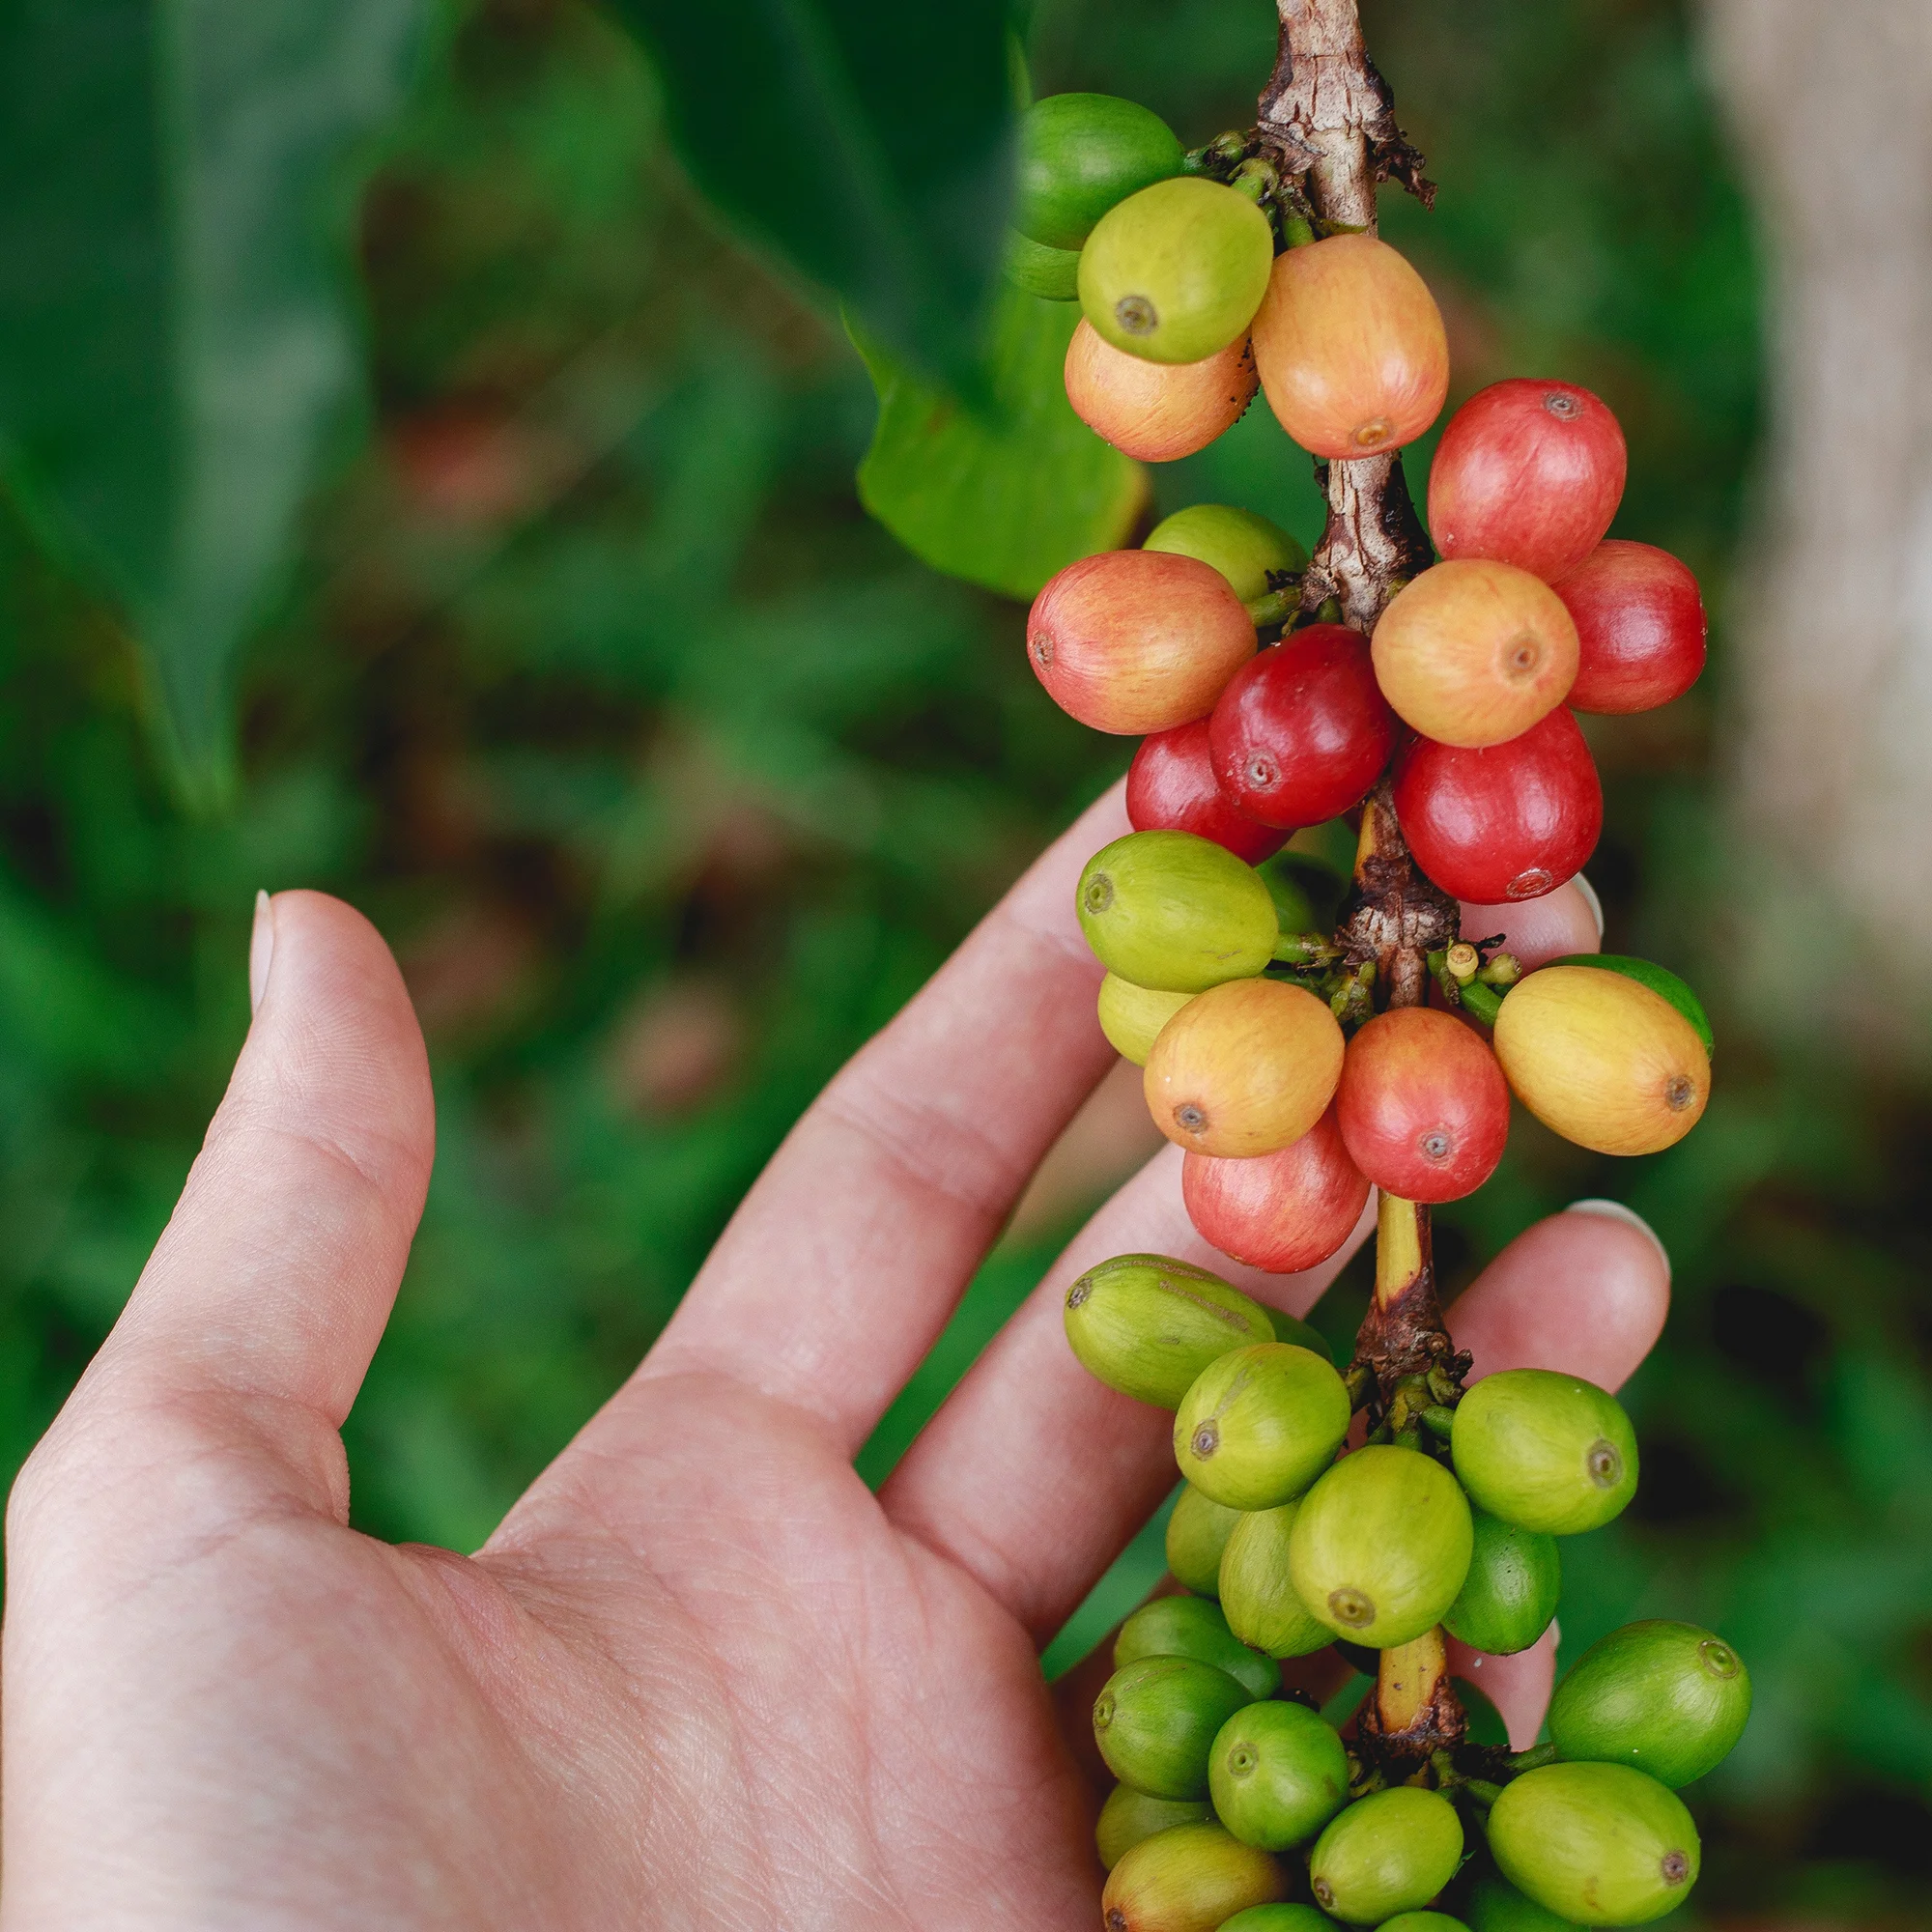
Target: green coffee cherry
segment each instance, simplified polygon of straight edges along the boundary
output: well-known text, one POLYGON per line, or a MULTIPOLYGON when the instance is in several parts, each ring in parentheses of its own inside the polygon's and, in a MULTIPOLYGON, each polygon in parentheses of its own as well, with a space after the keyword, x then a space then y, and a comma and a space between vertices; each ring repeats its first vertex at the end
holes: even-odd
POLYGON ((1212 1932, 1253 1906, 1280 1899, 1289 1888, 1287 1873, 1271 1854, 1240 1843, 1216 1824, 1191 1824, 1173 1827, 1131 1847, 1113 1869, 1102 1895, 1102 1921, 1107 1932, 1212 1932))
POLYGON ((1333 1921, 1314 1906, 1294 1903, 1280 1903, 1250 1908, 1222 1922, 1218 1932, 1332 1932, 1333 1921))
POLYGON ((1269 1307, 1267 1311, 1273 1328, 1276 1341, 1302 1348, 1333 1365, 1333 1350, 1327 1340, 1310 1323, 1282 1310, 1269 1307))
POLYGON ((1524 1650, 1538 1640, 1555 1613, 1561 1583, 1560 1556, 1553 1537, 1520 1528, 1479 1510, 1472 1512, 1474 1539, 1469 1570, 1461 1593, 1442 1619, 1450 1634, 1477 1650, 1503 1656, 1524 1650))
POLYGON ((1558 1917, 1498 1878, 1483 1878, 1473 1887, 1465 1912, 1472 1932, 1573 1932, 1573 1921, 1558 1917))
POLYGON ((1337 923, 1344 887, 1342 880, 1330 868, 1307 855, 1286 849, 1262 862, 1256 868, 1274 898, 1281 934, 1323 934, 1332 932, 1337 923))
POLYGON ((1266 1310, 1208 1270, 1164 1256, 1137 1254, 1115 1257, 1085 1272, 1067 1290, 1063 1316, 1069 1345, 1087 1370, 1108 1386, 1143 1402, 1169 1408, 1178 1407, 1204 1369, 1231 1350, 1270 1339, 1273 1331, 1266 1310))
POLYGON ((1094 1707, 1094 1732, 1103 1759, 1119 1780, 1151 1796, 1199 1800, 1208 1795, 1208 1760, 1214 1738, 1229 1717, 1251 1700, 1244 1687, 1219 1669, 1185 1657, 1146 1658, 1116 1671, 1103 1688, 1094 1707))
POLYGON ((1222 1607, 1231 1631, 1242 1641, 1277 1658, 1308 1656, 1331 1643, 1332 1632, 1310 1612, 1293 1589, 1289 1574, 1288 1550, 1298 1501, 1292 1501, 1274 1508, 1238 1514, 1222 1553, 1219 1580, 1222 1607))
POLYGON ((1473 1545, 1472 1517, 1462 1490, 1445 1467, 1417 1451, 1394 1445, 1361 1448, 1333 1466, 1304 1497, 1290 1537, 1290 1571, 1294 1589, 1308 1608, 1336 1634, 1378 1650, 1411 1641, 1438 1622, 1459 1595, 1467 1575, 1473 1545))
POLYGON ((1047 299, 1065 301, 1077 299, 1078 251, 1045 246, 1016 230, 1008 230, 1005 240, 1002 269, 1008 281, 1029 294, 1047 299))
POLYGON ((1521 1528, 1556 1535, 1576 1534, 1596 1528, 1617 1517, 1634 1493, 1639 1469, 1635 1437, 1625 1412, 1609 1394, 1587 1381, 1553 1372, 1526 1369, 1497 1373, 1473 1385, 1455 1410, 1452 1450, 1457 1474, 1476 1506, 1521 1528))
POLYGON ((1027 110, 1020 124, 1019 196, 1016 226, 1028 238, 1061 251, 1078 251, 1100 217, 1128 195, 1181 173, 1183 155, 1179 139, 1157 115, 1136 102, 1101 94, 1072 93, 1043 98, 1027 110))
POLYGON ((1415 1911, 1401 1914, 1385 1921, 1379 1932, 1469 1932, 1469 1928, 1463 1920, 1446 1914, 1431 1911, 1415 1911))
POLYGON ((1222 1555, 1228 1540, 1244 1514, 1221 1504, 1185 1483, 1167 1522, 1165 1546, 1169 1573, 1186 1589, 1207 1596, 1218 1596, 1222 1555))
POLYGON ((1491 1746, 1507 1748, 1510 1743, 1507 1724, 1486 1691, 1464 1677, 1451 1677, 1452 1688, 1463 1706, 1467 1725, 1466 1742, 1478 1746, 1491 1746))
POLYGON ((1348 1802, 1349 1769, 1347 1752, 1337 1732, 1316 1712, 1291 1701, 1254 1703, 1229 1719, 1215 1738, 1209 1764, 1210 1793, 1217 1817, 1234 1835, 1249 1844, 1279 1852, 1310 1839, 1348 1802))
POLYGON ((1328 1465, 1346 1436, 1352 1412, 1347 1387, 1329 1361, 1306 1349, 1271 1341, 1237 1350, 1206 1365, 1185 1394, 1176 1413, 1173 1445, 1183 1477, 1215 1499, 1242 1511, 1271 1508, 1300 1493, 1328 1465))
POLYGON ((1148 360, 1168 364, 1201 361, 1238 340, 1247 330, 1269 283, 1274 244, 1267 218, 1242 193, 1202 177, 1181 177, 1142 190, 1117 205, 1097 222, 1082 252, 1078 279, 1082 310, 1096 332, 1118 349, 1148 360))
POLYGON ((1115 1786, 1104 1803, 1095 1829, 1095 1844, 1102 1866, 1110 1872, 1127 1851, 1146 1838, 1178 1825, 1209 1821, 1212 1807, 1205 1801, 1171 1800, 1152 1797, 1123 1784, 1115 1786))
POLYGON ((1323 1831, 1311 1857, 1310 1875, 1316 1902, 1326 1912, 1350 1924, 1378 1925, 1396 1914, 1423 1907, 1435 1898, 1458 1869, 1463 1854, 1463 1833, 1454 1805, 1438 1792, 1401 1786, 1378 1792, 1349 1805, 1323 1831))
POLYGON ((1247 1646, 1232 1633, 1218 1604, 1203 1597, 1171 1596, 1154 1600, 1128 1616, 1116 1638, 1114 1661, 1117 1669, 1147 1657, 1184 1657, 1212 1665, 1241 1684, 1253 1699, 1271 1698, 1280 1686, 1280 1672, 1275 1661, 1247 1646))
POLYGON ((1618 1764, 1557 1763, 1526 1772, 1506 1786, 1491 1810, 1489 1846, 1503 1876, 1521 1892, 1565 1919, 1601 1928, 1644 1924, 1682 1904, 1698 1875, 1701 1845, 1690 1814, 1675 1794, 1647 1775, 1618 1764))
POLYGON ((1142 545, 1146 549, 1194 556, 1219 570, 1245 604, 1269 592, 1269 573, 1299 573, 1307 567, 1307 552, 1297 539, 1266 519, 1249 510, 1218 504, 1197 504, 1179 510, 1159 523, 1142 545))
POLYGON ((1751 1701, 1750 1676, 1736 1652, 1713 1633, 1690 1624, 1654 1620, 1631 1624, 1605 1637, 1578 1659, 1557 1690, 1549 1710, 1550 1736, 1564 1759, 1612 1762, 1633 1766, 1675 1789, 1714 1770, 1736 1745, 1748 1719, 1751 1701))
POLYGON ((1126 835, 1096 853, 1082 873, 1077 895, 1078 919, 1090 946, 1109 971, 1139 987, 1189 992, 1258 975, 1270 960, 1279 932, 1272 897, 1255 870, 1214 841, 1180 831, 1155 830, 1126 835))

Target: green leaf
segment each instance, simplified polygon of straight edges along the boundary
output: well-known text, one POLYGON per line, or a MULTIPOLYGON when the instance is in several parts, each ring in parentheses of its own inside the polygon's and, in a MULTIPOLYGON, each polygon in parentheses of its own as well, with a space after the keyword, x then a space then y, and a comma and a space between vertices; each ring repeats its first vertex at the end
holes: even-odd
POLYGON ((170 747, 187 792, 207 803, 224 790, 230 763, 229 680, 236 649, 283 582, 296 517, 326 444, 357 393, 359 359, 346 291, 355 153, 400 107, 425 9, 423 0, 14 0, 0 12, 0 466, 37 530, 107 591, 146 650, 170 747))
POLYGON ((697 186, 736 227, 837 298, 905 360, 961 384, 969 377, 980 321, 992 293, 1014 176, 1013 106, 1005 0, 611 0, 615 13, 652 51, 664 84, 668 128, 697 186))
POLYGON ((995 408, 982 413, 898 368, 876 343, 852 330, 879 395, 880 411, 872 443, 858 471, 860 495, 867 509, 918 556, 939 570, 1010 596, 1031 599, 1054 573, 1081 556, 1123 544, 1148 496, 1144 469, 1102 440, 1077 417, 1065 396, 1062 372, 1067 344, 1080 318, 1078 308, 1007 289, 995 313, 985 370, 995 408))

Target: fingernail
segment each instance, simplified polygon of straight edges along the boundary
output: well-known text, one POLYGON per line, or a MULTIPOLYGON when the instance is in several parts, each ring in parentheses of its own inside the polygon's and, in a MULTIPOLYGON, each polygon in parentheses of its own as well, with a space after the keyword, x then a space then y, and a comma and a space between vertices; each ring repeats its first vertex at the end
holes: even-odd
POLYGON ((274 917, 272 900, 265 891, 257 891, 248 964, 252 1014, 258 1011, 267 991, 274 951, 274 917))
POLYGON ((1653 1244, 1663 1263, 1667 1282, 1671 1274, 1671 1261, 1667 1248, 1647 1221, 1625 1204, 1610 1199, 1589 1198, 1572 1203, 1565 1212, 1591 1214, 1624 1222, 1641 1232, 1653 1244))
POLYGON ((1582 873, 1578 872, 1573 876, 1573 882, 1584 899, 1593 916, 1600 944, 1605 935, 1605 922, 1601 900, 1594 888, 1582 873))

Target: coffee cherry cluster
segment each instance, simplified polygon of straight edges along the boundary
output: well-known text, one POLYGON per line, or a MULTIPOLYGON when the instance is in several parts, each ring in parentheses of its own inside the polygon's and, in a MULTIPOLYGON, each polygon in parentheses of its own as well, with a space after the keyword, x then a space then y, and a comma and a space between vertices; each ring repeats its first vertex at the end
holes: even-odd
MULTIPOLYGON (((1665 552, 1606 536, 1626 483, 1625 438, 1604 402, 1570 383, 1513 379, 1479 392, 1445 426, 1431 473, 1426 517, 1437 560, 1390 585, 1359 628, 1294 539, 1252 512, 1203 504, 1170 517, 1138 549, 1083 557, 1045 584, 1027 622, 1029 659, 1054 701, 1094 729, 1141 737, 1125 787, 1132 832, 1093 856, 1078 884, 1079 923, 1101 964, 1100 1026, 1143 1076, 1155 1124, 1185 1151, 1181 1187, 1193 1225, 1215 1249, 1264 1271, 1303 1270, 1337 1253, 1378 1189, 1385 1229, 1480 1188, 1503 1156, 1513 1097, 1561 1136, 1606 1154, 1661 1151, 1695 1124, 1710 1094, 1711 1030, 1690 988, 1649 961, 1592 953, 1522 969, 1493 936, 1458 936, 1453 900, 1488 907, 1548 895, 1580 871, 1602 830, 1603 793, 1576 711, 1635 712, 1678 697, 1702 670, 1706 621, 1694 578, 1665 552), (1345 817, 1360 828, 1351 888, 1290 846, 1294 834, 1345 817), (1434 906, 1428 945, 1388 938, 1391 850, 1434 906)), ((1712 1768, 1743 1729, 1749 1678, 1721 1638, 1685 1625, 1634 1625, 1584 1656, 1558 1690, 1548 1746, 1513 1757, 1500 1737, 1466 1741, 1459 1715, 1392 1739, 1378 1699, 1350 1733, 1280 1688, 1279 1662, 1331 1647, 1389 1679, 1446 1683, 1445 1633, 1498 1656, 1537 1642, 1555 1611, 1560 1539, 1608 1522, 1634 1492, 1637 1445, 1614 1398, 1571 1377, 1520 1369, 1475 1381, 1439 1333, 1423 1368, 1336 1367, 1316 1334, 1185 1263, 1139 1254, 1090 1270, 1067 1294, 1066 1333, 1082 1362, 1113 1389, 1171 1409, 1182 1492, 1169 1530, 1170 1568, 1193 1596, 1155 1601, 1126 1623, 1094 1721, 1118 1784, 1099 1824, 1109 1932, 1300 1932, 1336 1921, 1414 1931, 1645 1922, 1682 1902, 1697 1873, 1697 1834, 1674 1789, 1712 1768)), ((1065 95, 1029 110, 1010 275, 1035 293, 1082 304, 1064 377, 1075 412, 1127 454, 1159 463, 1204 448, 1263 394, 1284 431, 1321 464, 1391 456, 1435 422, 1449 387, 1447 334, 1426 283, 1375 235, 1324 227, 1252 135, 1228 135, 1192 155, 1144 107, 1095 95, 1065 95)))
POLYGON ((1421 1932, 1642 1924, 1682 1903, 1698 1875, 1699 1837, 1675 1790, 1713 1770, 1742 1735, 1751 1700, 1748 1672, 1721 1637, 1690 1625, 1655 1621, 1626 1626, 1586 1652, 1564 1677, 1550 1709, 1550 1743, 1514 1755, 1501 1738, 1437 1749, 1404 1781, 1376 1769, 1304 1692, 1283 1690, 1280 1663, 1332 1647, 1371 1669, 1391 1651, 1439 1656, 1443 1631, 1491 1656, 1525 1651, 1548 1629, 1560 1591, 1559 1539, 1602 1526, 1623 1511, 1637 1487, 1638 1449, 1625 1411, 1610 1394, 1574 1377, 1524 1369, 1426 1393, 1413 1427, 1345 1453, 1355 1404, 1322 1339, 1305 1323, 1257 1303, 1208 1270, 1157 1255, 1122 1255, 1089 1271, 1066 1293, 1065 1329, 1082 1364, 1122 1395, 1174 1409, 1174 1454, 1186 1482, 1168 1525, 1168 1564, 1188 1595, 1159 1597, 1126 1619, 1092 1717, 1099 1751, 1118 1780, 1097 1824, 1108 1932, 1313 1932, 1335 1921, 1421 1932), (1463 1917, 1426 1911, 1449 1891, 1463 1917))

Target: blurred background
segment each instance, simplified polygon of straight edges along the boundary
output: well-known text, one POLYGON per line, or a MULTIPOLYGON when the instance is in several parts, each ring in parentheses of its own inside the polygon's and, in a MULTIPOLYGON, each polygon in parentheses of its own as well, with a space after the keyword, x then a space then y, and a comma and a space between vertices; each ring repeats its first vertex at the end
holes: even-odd
MULTIPOLYGON (((0 1466, 16 1467, 113 1320, 170 1208, 246 1025, 245 956, 253 892, 301 884, 339 893, 373 917, 402 959, 434 1056, 441 1145, 428 1209, 392 1324, 348 1426, 357 1521, 373 1533, 469 1548, 647 1347, 736 1200, 814 1090, 911 993, 1041 843, 1123 767, 1130 747, 1085 732, 1044 699, 1022 656, 1023 604, 936 575, 865 515, 853 486, 876 415, 871 383, 830 309, 729 231, 668 146, 662 72, 614 15, 582 0, 456 0, 356 53, 349 166, 309 183, 310 280, 348 290, 345 394, 366 396, 364 434, 336 410, 265 600, 235 615, 237 752, 184 781, 217 680, 177 649, 175 724, 159 729, 139 628, 20 476, 0 501, 0 1466)), ((1646 952, 1691 977, 1719 1023, 1718 1094, 1700 1132, 1660 1158, 1610 1164, 1520 1124, 1502 1175, 1444 1215, 1437 1252, 1454 1286, 1530 1220, 1585 1194, 1630 1201, 1672 1248, 1678 1299, 1662 1347, 1629 1392, 1645 1448, 1644 1488, 1625 1520, 1566 1548, 1565 1647, 1640 1614, 1695 1617, 1740 1644, 1759 1690, 1745 1746, 1696 1797, 1708 1848, 1695 1922, 1922 1924, 1932 1851, 1932 1304, 1926 1290, 1929 1112, 1894 1032, 1856 1025, 1911 1009, 1820 900, 1770 886, 1791 841, 1737 772, 1754 757, 1751 624, 1777 611, 1780 392, 1801 264, 1759 242, 1788 232, 1773 174, 1739 159, 1767 129, 1736 9, 1718 11, 1719 63, 1676 0, 1371 0, 1369 42, 1442 189, 1435 213, 1391 198, 1384 231, 1426 270, 1450 322, 1458 398, 1505 374, 1554 374, 1601 391, 1630 434, 1631 483, 1616 532, 1670 547, 1701 574, 1715 625, 1705 685, 1662 714, 1587 721, 1609 794, 1608 829, 1593 866, 1614 950, 1646 952)), ((1247 121, 1273 50, 1266 0, 1041 0, 1027 40, 1035 88, 1119 91, 1156 107, 1190 145, 1247 121)), ((1153 1129, 1116 1082, 1068 1133, 933 1356, 862 1458, 875 1479, 1080 1219, 1147 1151, 1153 1129)), ((1319 534, 1309 467, 1260 411, 1209 451, 1151 476, 1154 510, 1227 499, 1319 534)), ((60 390, 60 435, 121 449, 147 345, 135 326, 48 339, 44 315, 22 411, 60 390)), ((196 587, 146 624, 198 638, 236 556, 275 548, 249 521, 274 471, 268 458, 208 520, 196 587)), ((212 436, 273 453, 260 382, 197 390, 212 436)), ((35 173, 43 234, 113 203, 93 161, 35 173)), ((1054 1655, 1067 1661, 1159 1566, 1145 1538, 1054 1655)), ((22 351, 23 258, 0 245, 0 363, 22 351)), ((99 35, 138 43, 146 6, 73 0, 99 35)), ((1320 1319, 1347 1334, 1366 1293, 1351 1273, 1320 1319)), ((284 108, 305 85, 298 35, 277 53, 284 108)), ((1908 814, 1889 836, 1922 863, 1932 839, 1908 814)), ((172 456, 128 451, 130 490, 172 456)), ((245 127, 224 162, 248 180, 245 127)))

